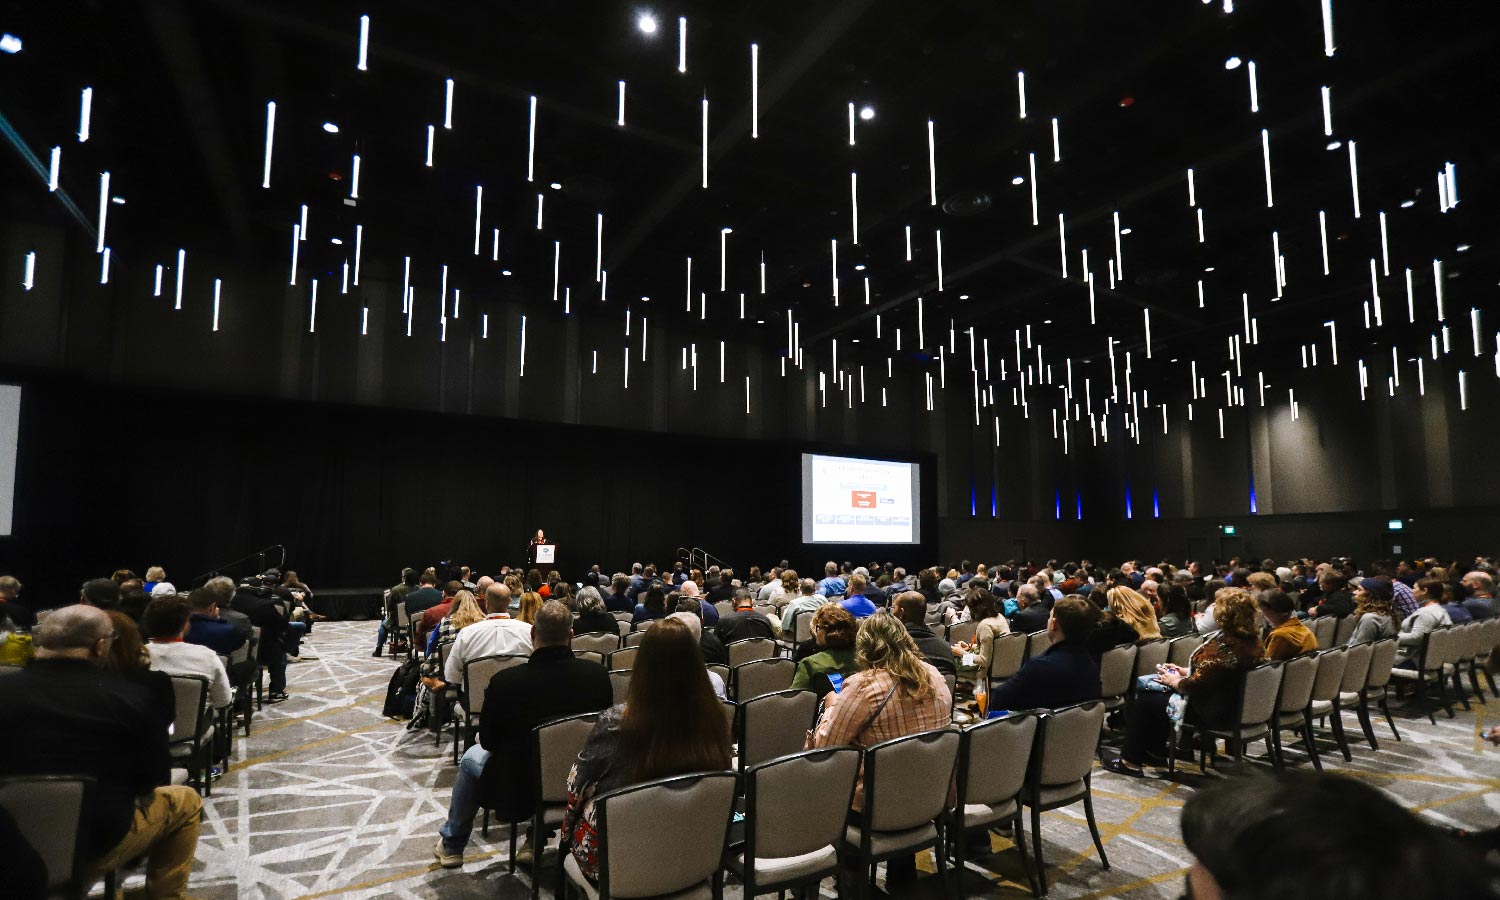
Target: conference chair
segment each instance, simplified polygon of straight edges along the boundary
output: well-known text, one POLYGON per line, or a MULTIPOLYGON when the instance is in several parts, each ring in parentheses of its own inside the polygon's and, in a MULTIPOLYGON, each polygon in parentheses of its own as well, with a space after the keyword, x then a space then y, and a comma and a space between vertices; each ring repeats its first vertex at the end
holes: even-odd
POLYGON ((588 633, 575 635, 572 640, 572 647, 575 651, 586 650, 602 654, 607 654, 621 647, 621 637, 616 633, 610 633, 588 633))
POLYGON ((961 740, 958 730, 942 729, 912 734, 873 745, 865 750, 863 812, 859 814, 852 813, 842 841, 842 854, 852 858, 858 900, 868 897, 875 880, 875 866, 880 862, 932 848, 941 883, 947 886, 946 858, 942 848, 941 824, 961 740))
POLYGON ((773 657, 751 661, 732 668, 733 678, 730 683, 735 701, 741 702, 758 696, 783 690, 789 687, 795 674, 796 664, 784 657, 773 657))
MULTIPOLYGON (((1369 676, 1373 651, 1373 643, 1364 642, 1345 649, 1345 665, 1339 689, 1334 699, 1331 719, 1338 720, 1333 723, 1336 736, 1343 732, 1341 712, 1346 708, 1357 709, 1358 699, 1369 676)), ((1346 740, 1340 744, 1346 762, 1353 759, 1346 740)))
MULTIPOLYGON (((1335 710, 1350 651, 1346 648, 1339 647, 1321 651, 1317 655, 1318 665, 1312 688, 1309 695, 1308 714, 1311 720, 1328 719, 1334 738, 1346 760, 1352 759, 1342 725, 1342 717, 1335 710)), ((1313 754, 1314 766, 1321 771, 1321 765, 1318 756, 1313 754)))
POLYGON ((408 614, 405 600, 396 603, 395 607, 397 628, 396 635, 389 636, 392 641, 398 637, 406 639, 407 649, 407 657, 412 658, 415 653, 415 641, 410 639, 411 635, 412 620, 408 614))
POLYGON ((503 670, 518 665, 523 665, 529 661, 529 654, 502 654, 482 657, 464 662, 463 671, 463 695, 465 715, 460 725, 455 714, 455 732, 453 754, 453 763, 457 766, 461 752, 460 743, 466 749, 473 744, 476 735, 475 722, 482 716, 486 690, 494 675, 503 670))
POLYGON ((625 637, 631 633, 632 629, 632 622, 628 619, 623 620, 617 620, 617 624, 618 634, 622 644, 625 637))
POLYGON ((1009 823, 1031 889, 1036 896, 1039 891, 1027 854, 1020 796, 1025 784, 1039 719, 1035 711, 1022 711, 971 726, 962 731, 956 774, 956 804, 945 813, 946 821, 945 836, 961 898, 965 895, 962 882, 965 873, 966 837, 970 831, 981 830, 987 835, 1002 821, 1009 823))
POLYGON ((215 731, 209 706, 209 682, 206 677, 194 675, 171 675, 175 706, 174 720, 169 731, 169 752, 173 762, 182 762, 188 770, 200 795, 211 796, 212 747, 215 731))
POLYGON ((1027 652, 1026 659, 1039 656, 1050 648, 1052 642, 1049 633, 1045 629, 1028 634, 1027 652))
POLYGON ((1281 683, 1270 724, 1270 737, 1273 765, 1279 770, 1285 770, 1285 759, 1281 731, 1292 730, 1301 734, 1309 758, 1317 771, 1322 771, 1313 737, 1313 717, 1309 710, 1313 689, 1319 668, 1318 655, 1312 651, 1284 662, 1281 683))
POLYGON ((990 653, 988 677, 991 688, 996 681, 1001 682, 1013 676, 1020 668, 1025 659, 1029 636, 1023 633, 1008 633, 995 637, 990 653))
POLYGON ((576 649, 572 651, 575 658, 582 659, 598 664, 602 666, 605 664, 605 654, 593 651, 576 649))
POLYGON ((76 846, 81 825, 84 793, 94 781, 92 777, 73 775, 0 776, 0 807, 14 822, 19 835, 41 860, 45 868, 47 896, 61 896, 76 900, 85 899, 93 880, 85 862, 76 855, 76 846))
POLYGON ((743 640, 731 642, 726 647, 729 663, 731 669, 750 661, 769 658, 776 654, 776 643, 768 638, 749 638, 743 640))
MULTIPOLYGON (((1438 628, 1422 636, 1418 651, 1412 658, 1416 664, 1416 668, 1394 668, 1390 675, 1403 684, 1415 685, 1417 699, 1427 702, 1429 685, 1437 691, 1436 704, 1442 706, 1450 720, 1455 715, 1447 693, 1448 669, 1457 659, 1457 634, 1451 626, 1438 628)), ((1433 705, 1429 704, 1427 711, 1432 724, 1436 725, 1433 705)))
POLYGON ((613 691, 613 703, 617 705, 623 703, 627 700, 629 684, 631 676, 631 669, 611 670, 609 674, 613 691))
POLYGON ((720 616, 726 615, 734 612, 734 605, 732 601, 719 601, 713 604, 720 616))
MULTIPOLYGON (((732 744, 734 743, 739 712, 738 704, 730 700, 720 700, 721 711, 724 715, 726 727, 732 744)), ((732 759, 731 765, 731 769, 736 768, 732 759)))
MULTIPOLYGON (((253 703, 255 711, 263 708, 263 677, 266 669, 259 659, 259 647, 261 642, 262 630, 260 626, 252 626, 251 632, 252 657, 255 661, 255 669, 253 675, 253 703)), ((250 719, 250 701, 247 697, 246 719, 250 719)))
POLYGON ((614 611, 612 614, 616 621, 628 624, 632 622, 634 614, 632 611, 614 611))
MULTIPOLYGON (((1274 713, 1283 672, 1283 662, 1263 662, 1240 676, 1236 691, 1235 713, 1232 727, 1225 729, 1199 728, 1184 721, 1178 725, 1182 733, 1195 736, 1202 743, 1200 767, 1206 770, 1217 753, 1217 739, 1224 739, 1234 759, 1242 762, 1246 745, 1255 740, 1265 740, 1268 751, 1273 754, 1270 721, 1274 713)), ((1169 755, 1168 772, 1175 772, 1176 752, 1169 755)))
MULTIPOLYGON (((1145 675, 1156 674, 1157 666, 1168 662, 1170 650, 1170 642, 1165 638, 1157 638, 1138 644, 1133 673, 1135 678, 1145 675)), ((1136 682, 1132 678, 1132 691, 1136 682)))
POLYGON ((744 770, 745 810, 744 844, 727 848, 723 865, 742 881, 746 900, 764 893, 802 888, 801 896, 817 896, 822 879, 839 876, 838 845, 844 833, 860 764, 860 750, 852 747, 835 747, 782 755, 744 770))
POLYGON ((639 647, 625 647, 611 652, 606 655, 608 668, 612 670, 628 670, 633 669, 634 660, 639 652, 639 647))
POLYGON ((1195 633, 1170 639, 1168 651, 1168 663, 1183 667, 1188 667, 1193 654, 1203 641, 1203 636, 1195 633))
POLYGON ((19 672, 25 667, 11 664, 0 664, 0 675, 14 674, 19 672))
POLYGON ((737 770, 742 774, 749 768, 779 757, 799 752, 803 747, 808 727, 812 727, 818 699, 811 691, 783 690, 778 692, 765 694, 739 702, 734 734, 738 750, 737 770))
POLYGON ((647 630, 637 630, 631 632, 623 637, 623 648, 634 648, 639 647, 647 634, 647 630))
POLYGON ((779 622, 780 617, 777 608, 774 604, 758 604, 753 606, 753 611, 762 615, 769 619, 779 622))
POLYGON ((1337 619, 1334 639, 1334 643, 1338 645, 1346 645, 1353 633, 1357 625, 1357 621, 1358 617, 1351 614, 1337 619))
POLYGON ((1105 651, 1101 656, 1099 665, 1101 698, 1104 702, 1107 712, 1122 708, 1133 681, 1137 649, 1133 644, 1123 644, 1105 651))
POLYGON ((1092 700, 1043 713, 1039 716, 1037 732, 1025 783, 1019 795, 1020 803, 1031 810, 1032 841, 1040 896, 1045 896, 1048 891, 1040 828, 1042 812, 1058 809, 1082 801, 1085 808, 1085 818, 1104 869, 1108 870, 1110 865, 1099 834, 1092 802, 1091 771, 1105 716, 1103 701, 1092 700))
POLYGON ((659 620, 653 619, 646 619, 632 624, 632 632, 637 633, 642 633, 650 629, 659 620))
POLYGON ((1474 659, 1479 672, 1483 674, 1490 688, 1492 697, 1500 698, 1500 692, 1497 688, 1494 678, 1490 671, 1489 663, 1494 656, 1495 648, 1500 645, 1500 618, 1493 618, 1481 621, 1480 638, 1476 641, 1480 649, 1474 659))
POLYGON ((966 643, 972 643, 975 637, 979 623, 971 621, 952 624, 946 629, 946 639, 949 644, 966 643))
MULTIPOLYGON (((600 713, 587 713, 554 720, 533 728, 533 779, 536 801, 531 820, 531 828, 535 845, 531 897, 538 900, 541 877, 541 862, 548 837, 563 824, 567 808, 567 781, 570 769, 599 718, 600 713)), ((512 823, 510 838, 510 872, 514 874, 516 851, 516 825, 512 823)))
POLYGON ((1329 615, 1314 617, 1308 623, 1314 633, 1319 649, 1328 649, 1334 646, 1339 618, 1329 615))
POLYGON ((1456 693, 1467 711, 1470 707, 1468 701, 1468 692, 1464 686, 1462 677, 1464 669, 1467 669, 1473 693, 1481 704, 1487 705, 1483 690, 1479 685, 1475 660, 1484 648, 1482 646, 1485 625, 1485 621, 1472 621, 1452 627, 1458 636, 1455 642, 1454 660, 1452 664, 1452 683, 1456 693))
POLYGON ((735 799, 736 775, 727 771, 681 775, 625 787, 599 795, 594 802, 600 844, 597 887, 587 880, 570 851, 565 834, 558 897, 567 898, 569 888, 590 900, 608 900, 613 897, 653 897, 672 894, 708 883, 714 900, 723 898, 722 857, 735 799))
POLYGON ((722 682, 725 686, 727 692, 731 683, 731 670, 727 665, 713 664, 707 664, 705 670, 718 674, 722 682))
MULTIPOLYGON (((1373 751, 1379 749, 1374 733, 1369 708, 1370 699, 1375 699, 1397 742, 1401 739, 1389 711, 1388 702, 1388 689, 1393 673, 1392 664, 1396 655, 1397 645, 1394 637, 1369 644, 1369 663, 1362 681, 1353 688, 1353 695, 1340 692, 1338 705, 1342 708, 1351 708, 1355 710, 1365 736, 1373 751)), ((1345 685, 1350 684, 1346 677, 1345 685)))

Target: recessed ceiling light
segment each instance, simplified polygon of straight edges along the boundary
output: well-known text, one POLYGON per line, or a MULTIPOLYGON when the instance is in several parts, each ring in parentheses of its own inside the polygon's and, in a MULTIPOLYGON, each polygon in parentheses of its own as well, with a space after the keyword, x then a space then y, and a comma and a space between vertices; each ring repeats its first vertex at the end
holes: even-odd
POLYGON ((1238 68, 1242 63, 1241 59, 1237 56, 1232 56, 1227 58, 1224 64, 1225 70, 1233 70, 1238 68))
POLYGON ((725 235, 733 233, 733 228, 725 226, 720 230, 725 235))
POLYGON ((1128 227, 1122 229, 1120 233, 1123 235, 1128 235, 1132 233, 1132 229, 1128 227))
POLYGON ((1204 271, 1207 272, 1214 272, 1216 267, 1210 266, 1209 267, 1205 267, 1204 271))
POLYGON ((336 245, 342 245, 343 242, 341 238, 335 237, 330 239, 330 243, 336 245))
POLYGON ((656 18, 649 13, 643 13, 638 18, 636 23, 638 28, 642 33, 649 34, 653 34, 657 31, 658 25, 656 18))
POLYGON ((554 190, 562 190, 562 184, 558 182, 553 182, 548 186, 554 190))
POLYGON ((1049 320, 1044 320, 1043 324, 1048 325, 1049 325, 1053 324, 1053 320, 1047 319, 1049 320))
POLYGON ((1470 249, 1470 245, 1466 243, 1460 244, 1456 247, 1456 252, 1462 253, 1466 252, 1470 249))
POLYGON ((1172 363, 1177 363, 1178 361, 1178 359, 1174 358, 1169 361, 1172 363))
POLYGON ((112 202, 117 205, 125 205, 126 201, 124 197, 118 196, 113 196, 111 199, 112 202))
POLYGON ((1025 180, 1023 176, 1017 175, 1012 180, 1012 184, 1018 186, 1024 184, 1025 180))
POLYGON ((325 132, 332 134, 339 133, 340 130, 338 124, 331 122, 325 122, 322 127, 325 132))
POLYGON ((851 343, 860 343, 860 339, 856 338, 852 339, 851 338, 851 343))
POLYGON ((764 320, 757 320, 756 323, 758 325, 762 325, 766 324, 764 320))
POLYGON ((21 52, 23 47, 22 40, 18 37, 8 33, 0 35, 0 51, 9 54, 15 54, 21 52))
POLYGON ((1341 147, 1341 141, 1331 141, 1326 145, 1326 149, 1330 151, 1336 150, 1341 147))
POLYGON ((864 271, 866 268, 865 264, 862 263, 854 265, 854 269, 857 271, 864 271))
POLYGON ((1414 206, 1416 202, 1415 199, 1407 199, 1409 200, 1402 201, 1400 205, 1403 208, 1410 208, 1414 206))
POLYGON ((960 300, 967 300, 969 299, 969 295, 967 294, 960 294, 959 297, 960 300))
POLYGON ((875 111, 872 106, 866 105, 859 112, 859 117, 863 120, 867 121, 873 119, 875 116, 875 111))
POLYGON ((509 276, 512 274, 510 270, 506 269, 501 272, 502 276, 509 276))

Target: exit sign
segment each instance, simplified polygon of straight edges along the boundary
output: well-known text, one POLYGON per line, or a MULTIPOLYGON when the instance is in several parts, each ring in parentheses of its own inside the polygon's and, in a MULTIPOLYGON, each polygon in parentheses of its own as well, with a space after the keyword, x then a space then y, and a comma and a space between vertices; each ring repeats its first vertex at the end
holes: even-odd
POLYGON ((1223 536, 1237 536, 1237 526, 1226 524, 1221 526, 1221 532, 1223 536))

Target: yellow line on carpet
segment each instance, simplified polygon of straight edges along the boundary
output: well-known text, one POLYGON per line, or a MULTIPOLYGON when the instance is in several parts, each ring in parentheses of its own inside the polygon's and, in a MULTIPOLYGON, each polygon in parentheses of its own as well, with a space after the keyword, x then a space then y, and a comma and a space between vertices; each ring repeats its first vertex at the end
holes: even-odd
MULTIPOLYGON (((354 891, 363 890, 419 876, 439 869, 438 863, 434 862, 423 867, 413 869, 376 879, 316 893, 298 896, 293 900, 316 900, 320 898, 334 896, 354 891)), ((498 849, 479 854, 465 855, 465 863, 489 858, 498 854, 498 849)))
POLYGON ((400 724, 387 720, 377 722, 346 731, 342 731, 329 737, 303 744, 299 746, 278 751, 251 758, 234 764, 234 769, 239 770, 283 758, 287 756, 324 746, 354 735, 380 728, 400 724))

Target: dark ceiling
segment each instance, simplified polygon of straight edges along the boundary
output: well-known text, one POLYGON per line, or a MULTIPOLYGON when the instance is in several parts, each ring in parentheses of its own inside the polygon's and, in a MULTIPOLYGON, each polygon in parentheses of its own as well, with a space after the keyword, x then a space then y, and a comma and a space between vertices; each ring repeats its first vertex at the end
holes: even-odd
POLYGON ((107 236, 120 271, 142 282, 180 246, 236 258, 249 268, 288 269, 293 226, 306 203, 311 238, 299 248, 303 277, 336 278, 362 224, 364 265, 397 274, 409 255, 420 308, 435 311, 442 264, 466 301, 500 297, 551 305, 554 241, 574 313, 618 318, 626 302, 716 338, 743 338, 739 292, 766 348, 784 346, 788 308, 818 369, 839 340, 839 364, 884 361, 901 327, 907 368, 932 365, 914 350, 919 295, 930 351, 956 327, 961 365, 968 367, 966 328, 993 343, 996 401, 1009 395, 998 357, 1014 361, 1018 329, 1054 361, 1102 362, 1111 337, 1132 353, 1134 386, 1184 388, 1189 356, 1208 378, 1224 369, 1228 340, 1243 332, 1243 291, 1260 339, 1243 368, 1280 374, 1335 319, 1346 358, 1423 354, 1436 328, 1432 260, 1442 258, 1453 343, 1468 347, 1469 307, 1492 310, 1497 274, 1495 187, 1498 35, 1487 3, 1334 2, 1337 54, 1326 57, 1318 2, 1113 4, 1064 1, 960 3, 835 0, 823 3, 349 3, 238 0, 6 3, 0 27, 25 38, 24 52, 0 58, 0 110, 44 170, 39 174, 14 152, 0 169, 6 216, 94 226, 101 170, 127 204, 111 208, 107 236), (1386 212, 1390 274, 1379 277, 1384 327, 1363 330, 1372 257, 1384 272, 1379 212, 1386 212), (44 186, 51 147, 62 146, 62 186, 82 213, 79 223, 44 186), (267 100, 278 104, 271 187, 261 188, 267 100), (1460 205, 1439 211, 1438 172, 1456 163, 1460 205), (750 43, 759 44, 759 138, 751 138, 750 43), (90 141, 78 143, 79 90, 94 87, 90 141), (1357 140, 1362 217, 1354 219, 1347 140, 1357 140), (597 215, 602 212, 607 303, 594 282, 597 215), (700 103, 709 100, 708 189, 701 188, 700 103), (1111 290, 1115 211, 1121 219, 1124 278, 1111 290), (687 257, 709 310, 685 310, 687 257), (538 97, 533 181, 527 182, 529 97, 538 97), (370 15, 369 71, 356 70, 361 13, 370 15), (1275 205, 1267 207, 1260 130, 1268 129, 1275 205), (937 206, 929 201, 927 122, 934 122, 937 206), (1093 323, 1079 254, 1087 248, 1096 285, 1093 323), (859 245, 852 244, 850 172, 858 172, 859 245), (678 73, 677 16, 687 17, 687 73, 678 73), (1066 216, 1069 279, 1060 277, 1058 213, 1066 216), (1190 166, 1206 229, 1202 244, 1187 193, 1190 166), (1324 276, 1318 212, 1326 211, 1332 275, 1324 276), (1403 269, 1412 268, 1417 321, 1407 322, 1403 269), (875 110, 848 141, 848 104, 875 110), (1333 136, 1325 136, 1319 87, 1331 86, 1333 136), (475 185, 484 185, 479 255, 474 254, 475 185), (352 155, 361 156, 360 199, 348 204, 352 155), (1285 258, 1285 288, 1278 300, 1272 232, 1285 258), (446 78, 455 79, 452 130, 443 127, 446 78), (838 241, 839 305, 833 304, 830 241, 838 241), (1249 60, 1255 61, 1260 112, 1250 112, 1249 60), (618 81, 627 82, 625 127, 616 124, 618 81), (1019 118, 1017 72, 1026 72, 1027 118, 1019 118), (1146 308, 1154 331, 1152 362, 1143 360, 1146 308), (648 11, 661 23, 655 36, 636 28, 648 11), (434 165, 425 166, 428 125, 435 126, 434 165), (1053 162, 1052 118, 1059 122, 1061 162, 1053 162), (727 247, 725 291, 720 293, 720 244, 727 247), (942 230, 943 285, 938 286, 937 231, 942 230), (500 261, 491 260, 493 229, 500 229, 500 261))

